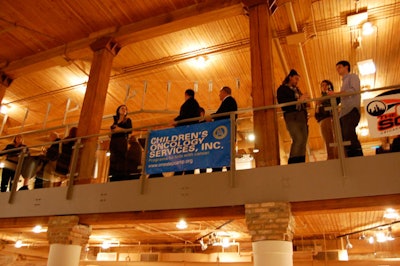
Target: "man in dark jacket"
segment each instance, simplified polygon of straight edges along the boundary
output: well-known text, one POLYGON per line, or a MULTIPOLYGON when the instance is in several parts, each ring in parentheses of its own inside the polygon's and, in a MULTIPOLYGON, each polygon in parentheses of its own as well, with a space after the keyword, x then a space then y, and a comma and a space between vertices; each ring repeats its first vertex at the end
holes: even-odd
MULTIPOLYGON (((178 116, 174 119, 175 123, 175 126, 182 126, 199 123, 199 120, 190 121, 184 122, 179 122, 182 120, 193 118, 200 117, 200 106, 196 99, 194 98, 195 92, 191 89, 187 89, 185 92, 185 102, 181 105, 179 116, 178 116)), ((175 172, 175 175, 190 174, 194 174, 194 170, 188 170, 186 171, 181 171, 175 172)))
MULTIPOLYGON (((236 112, 238 109, 236 100, 231 96, 231 88, 227 86, 225 86, 220 89, 219 96, 221 103, 217 111, 213 114, 212 115, 225 113, 232 112, 236 112)), ((214 118, 214 120, 228 119, 230 118, 230 114, 225 115, 212 117, 214 118)), ((222 167, 220 168, 213 168, 213 172, 218 172, 222 171, 222 167)), ((231 168, 228 166, 226 166, 227 170, 231 168)), ((232 132, 233 135, 236 132, 232 132)), ((237 115, 235 115, 236 119, 237 115)))
POLYGON ((195 93, 193 89, 187 89, 185 92, 185 101, 181 106, 179 115, 173 120, 177 122, 175 125, 178 126, 188 125, 198 123, 198 121, 178 122, 182 120, 193 118, 200 117, 200 106, 197 101, 194 97, 195 93))
MULTIPOLYGON (((238 110, 237 104, 235 99, 231 96, 231 88, 226 86, 225 86, 220 89, 219 96, 221 103, 218 109, 214 114, 218 114, 230 112, 234 112, 238 110)), ((229 114, 225 115, 227 116, 222 116, 214 117, 214 120, 217 120, 229 118, 229 114)))

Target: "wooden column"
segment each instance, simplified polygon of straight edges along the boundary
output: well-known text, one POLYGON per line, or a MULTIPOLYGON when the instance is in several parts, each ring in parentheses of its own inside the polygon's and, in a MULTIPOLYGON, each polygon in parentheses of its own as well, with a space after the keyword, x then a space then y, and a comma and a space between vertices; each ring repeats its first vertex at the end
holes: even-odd
POLYGON ((11 84, 13 80, 13 79, 9 77, 9 76, 2 72, 0 72, 0 103, 1 103, 4 97, 6 90, 11 84))
MULTIPOLYGON (((250 23, 251 73, 252 71, 252 95, 254 108, 264 106, 275 104, 275 93, 273 73, 272 50, 273 40, 270 25, 270 3, 275 1, 259 0, 243 0, 243 2, 248 8, 250 23)), ((279 165, 280 163, 279 150, 278 127, 277 118, 275 109, 254 112, 254 133, 256 137, 255 142, 255 148, 259 149, 259 152, 255 154, 256 163, 257 167, 279 165)))
MULTIPOLYGON (((78 136, 85 136, 99 133, 101 126, 108 87, 113 60, 121 48, 119 46, 112 38, 102 38, 91 44, 91 48, 94 52, 94 56, 91 68, 85 96, 80 116, 78 127, 78 136)), ((83 147, 80 153, 78 166, 79 176, 76 183, 82 184, 87 183, 91 183, 95 162, 95 158, 97 146, 97 137, 91 137, 82 141, 83 147)))

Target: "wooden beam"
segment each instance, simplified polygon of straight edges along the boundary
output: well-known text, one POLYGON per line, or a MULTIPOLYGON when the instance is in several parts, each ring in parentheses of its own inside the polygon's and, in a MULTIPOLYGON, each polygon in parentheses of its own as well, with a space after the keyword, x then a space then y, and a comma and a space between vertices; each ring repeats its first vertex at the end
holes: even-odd
MULTIPOLYGON (((245 219, 245 209, 243 205, 238 206, 218 207, 187 209, 154 211, 121 212, 113 213, 84 214, 75 215, 79 217, 79 222, 83 224, 94 225, 99 225, 133 223, 146 223, 175 222, 180 218, 184 218, 188 221, 197 221, 235 219, 245 219)), ((50 216, 42 216, 40 217, 30 217, 8 218, 0 219, 0 228, 31 228, 38 224, 47 225, 50 216)))
POLYGON ((18 77, 32 72, 51 67, 65 64, 72 60, 92 57, 92 51, 89 46, 97 39, 104 37, 113 37, 122 47, 132 43, 156 37, 213 21, 237 15, 244 14, 240 0, 221 0, 219 1, 209 1, 199 4, 194 5, 172 12, 157 16, 117 28, 109 28, 93 33, 87 38, 82 39, 72 42, 11 62, 5 67, 0 70, 14 79, 18 77))
POLYGON ((318 212, 322 213, 343 212, 358 211, 367 210, 382 210, 389 207, 394 208, 395 206, 400 207, 400 194, 394 194, 390 195, 374 196, 349 198, 335 199, 313 201, 295 202, 291 203, 291 210, 294 215, 301 215, 318 211, 318 212))

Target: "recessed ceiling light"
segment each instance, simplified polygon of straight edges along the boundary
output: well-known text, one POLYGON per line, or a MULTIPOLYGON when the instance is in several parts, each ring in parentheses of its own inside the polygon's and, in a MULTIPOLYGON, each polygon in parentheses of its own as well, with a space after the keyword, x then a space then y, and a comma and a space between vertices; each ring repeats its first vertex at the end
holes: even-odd
POLYGON ((176 224, 176 227, 179 229, 186 229, 188 226, 186 221, 182 219, 176 224))
POLYGON ((400 217, 398 212, 395 210, 391 208, 390 208, 386 209, 386 210, 383 216, 383 217, 387 219, 394 219, 394 220, 399 218, 400 217))

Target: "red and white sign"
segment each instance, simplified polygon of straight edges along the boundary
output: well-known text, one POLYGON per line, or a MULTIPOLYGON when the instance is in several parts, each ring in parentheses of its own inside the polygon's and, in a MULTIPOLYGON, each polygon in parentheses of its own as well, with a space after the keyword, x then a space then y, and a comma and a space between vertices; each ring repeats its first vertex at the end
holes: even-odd
POLYGON ((367 118, 370 135, 372 137, 376 137, 376 138, 396 135, 400 135, 400 92, 395 94, 391 94, 380 96, 370 99, 364 100, 365 112, 367 118))

